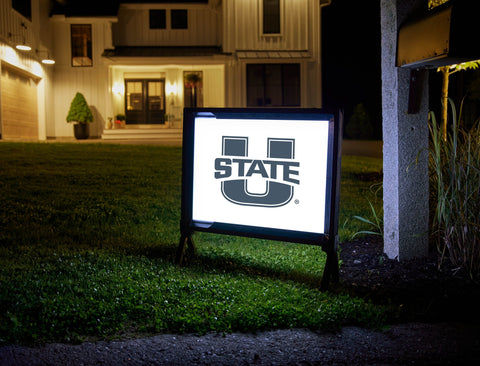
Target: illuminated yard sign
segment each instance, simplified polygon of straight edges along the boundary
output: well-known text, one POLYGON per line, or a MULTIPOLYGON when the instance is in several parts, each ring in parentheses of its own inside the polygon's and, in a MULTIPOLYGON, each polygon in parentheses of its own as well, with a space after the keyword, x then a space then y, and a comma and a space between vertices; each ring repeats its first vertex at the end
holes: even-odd
POLYGON ((320 245, 329 253, 335 250, 337 231, 339 170, 339 131, 341 123, 338 115, 317 109, 208 109, 186 108, 184 112, 181 241, 179 249, 179 261, 181 261, 186 241, 193 246, 190 236, 195 231, 202 231, 320 245))

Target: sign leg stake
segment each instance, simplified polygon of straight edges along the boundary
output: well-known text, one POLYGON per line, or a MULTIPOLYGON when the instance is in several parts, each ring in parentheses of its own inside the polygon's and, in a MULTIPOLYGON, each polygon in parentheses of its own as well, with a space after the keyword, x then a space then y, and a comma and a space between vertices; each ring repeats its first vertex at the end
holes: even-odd
POLYGON ((176 258, 177 263, 182 267, 186 254, 188 254, 192 256, 196 256, 197 253, 191 234, 182 234, 181 237, 179 245, 177 249, 176 258))
POLYGON ((334 284, 339 282, 339 271, 338 256, 336 246, 335 246, 327 251, 327 257, 324 271, 321 282, 321 287, 320 287, 322 291, 327 291, 331 280, 334 284))

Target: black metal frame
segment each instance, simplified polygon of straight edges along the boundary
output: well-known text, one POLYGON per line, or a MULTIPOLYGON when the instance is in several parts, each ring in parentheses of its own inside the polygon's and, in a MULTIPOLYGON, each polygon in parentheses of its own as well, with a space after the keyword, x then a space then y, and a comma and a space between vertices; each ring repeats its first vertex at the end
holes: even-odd
POLYGON ((321 246, 327 255, 326 265, 322 279, 321 288, 327 289, 330 281, 338 282, 339 277, 338 254, 338 221, 341 155, 341 148, 343 121, 343 116, 341 112, 334 113, 321 109, 259 109, 245 108, 241 109, 221 108, 185 108, 184 113, 183 141, 182 176, 182 199, 180 228, 181 238, 177 253, 177 262, 182 265, 188 247, 190 255, 195 253, 195 247, 191 236, 195 231, 199 231, 284 241, 321 246), (283 119, 295 121, 297 119, 307 120, 326 119, 330 120, 329 129, 326 196, 326 203, 325 228, 328 228, 327 233, 323 234, 250 226, 221 223, 215 223, 207 225, 194 221, 192 216, 193 192, 195 121, 195 117, 209 114, 213 115, 218 119, 233 117, 243 119, 283 119))

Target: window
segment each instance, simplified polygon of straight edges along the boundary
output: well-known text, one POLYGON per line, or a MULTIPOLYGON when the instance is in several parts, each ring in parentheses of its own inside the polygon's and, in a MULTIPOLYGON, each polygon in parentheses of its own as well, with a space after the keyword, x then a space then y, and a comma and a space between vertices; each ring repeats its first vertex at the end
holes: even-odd
POLYGON ((14 9, 21 14, 26 18, 30 20, 32 20, 31 7, 31 0, 12 0, 12 8, 14 9))
POLYGON ((184 107, 203 107, 203 88, 202 84, 203 76, 203 71, 189 71, 184 73, 184 107))
POLYGON ((166 10, 162 9, 151 9, 149 12, 149 21, 150 29, 166 29, 166 10))
POLYGON ((247 64, 247 107, 276 106, 300 106, 301 102, 300 91, 300 64, 247 64))
POLYGON ((280 18, 281 11, 280 10, 280 0, 263 0, 263 33, 266 34, 277 34, 281 33, 280 18))
POLYGON ((71 24, 71 42, 72 62, 72 66, 76 67, 89 66, 93 66, 92 55, 92 29, 91 25, 77 24, 71 24))
POLYGON ((183 9, 177 10, 179 9, 172 9, 171 12, 171 29, 188 29, 188 14, 187 10, 183 9))

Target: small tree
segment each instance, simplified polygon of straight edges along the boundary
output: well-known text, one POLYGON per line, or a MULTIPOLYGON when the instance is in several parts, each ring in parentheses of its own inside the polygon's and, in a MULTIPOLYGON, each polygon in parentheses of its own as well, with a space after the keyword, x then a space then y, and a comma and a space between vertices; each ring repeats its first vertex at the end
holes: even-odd
POLYGON ((479 67, 480 61, 473 61, 459 64, 449 65, 440 67, 436 70, 442 73, 442 85, 441 102, 442 100, 441 109, 441 121, 442 137, 443 141, 447 141, 447 127, 448 105, 448 97, 449 79, 450 75, 462 70, 475 69, 479 67))
POLYGON ((91 123, 93 120, 93 116, 89 107, 84 97, 81 93, 77 92, 74 98, 71 103, 70 108, 66 120, 68 122, 77 122, 82 124, 87 123, 91 123))

